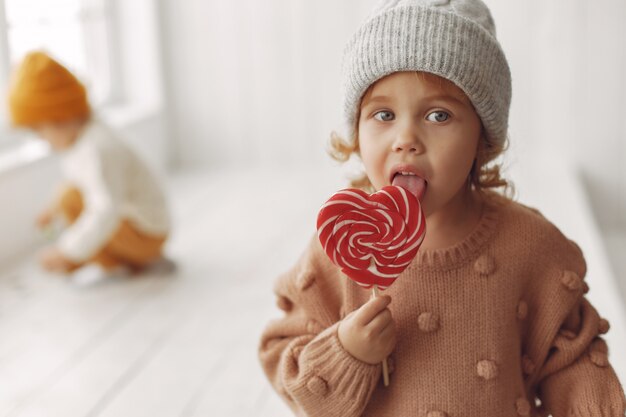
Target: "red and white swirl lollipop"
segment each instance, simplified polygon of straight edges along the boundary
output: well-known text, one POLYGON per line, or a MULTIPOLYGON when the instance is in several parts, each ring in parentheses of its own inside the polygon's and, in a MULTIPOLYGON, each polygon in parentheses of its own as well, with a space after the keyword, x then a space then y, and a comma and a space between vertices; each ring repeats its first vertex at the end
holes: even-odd
POLYGON ((334 194, 320 209, 317 220, 318 236, 325 251, 332 261, 350 278, 365 288, 387 289, 413 260, 425 236, 425 221, 419 200, 411 193, 399 186, 386 186, 379 191, 370 195, 359 189, 344 189, 334 194))
MULTIPOLYGON (((379 191, 370 195, 358 189, 344 189, 334 194, 320 209, 317 220, 318 236, 327 255, 350 278, 365 288, 372 288, 376 297, 378 287, 382 290, 388 288, 413 260, 425 236, 425 222, 420 202, 413 194, 402 187, 393 185, 384 187, 379 191)), ((389 386, 388 366, 386 359, 382 361, 384 386, 389 386)))

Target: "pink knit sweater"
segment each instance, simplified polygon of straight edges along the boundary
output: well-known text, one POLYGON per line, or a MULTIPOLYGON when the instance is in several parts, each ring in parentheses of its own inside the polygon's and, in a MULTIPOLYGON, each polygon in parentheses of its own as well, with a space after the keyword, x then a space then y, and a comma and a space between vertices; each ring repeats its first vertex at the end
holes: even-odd
POLYGON ((524 416, 585 417, 623 417, 626 404, 623 390, 608 360, 607 344, 598 335, 608 332, 609 325, 583 295, 589 288, 583 280, 587 269, 581 251, 537 211, 501 197, 492 196, 477 227, 462 241, 448 249, 420 251, 411 265, 385 293, 392 297, 390 308, 396 324, 398 344, 390 357, 391 385, 385 389, 381 380, 381 365, 371 365, 354 358, 344 350, 337 337, 338 321, 363 304, 371 294, 345 277, 327 258, 315 236, 297 265, 278 279, 275 289, 284 317, 269 324, 263 333, 260 345, 260 361, 271 383, 297 415, 332 417, 372 416, 381 417, 505 417, 524 416))

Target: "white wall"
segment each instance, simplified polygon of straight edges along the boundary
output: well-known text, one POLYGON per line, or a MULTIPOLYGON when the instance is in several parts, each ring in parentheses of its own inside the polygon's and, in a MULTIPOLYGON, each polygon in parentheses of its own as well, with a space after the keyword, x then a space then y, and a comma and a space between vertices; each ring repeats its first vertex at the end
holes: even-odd
MULTIPOLYGON (((214 166, 240 164, 271 165, 289 163, 294 166, 306 162, 319 163, 326 160, 324 149, 330 131, 340 126, 340 58, 343 45, 376 1, 350 0, 267 0, 263 1, 189 0, 182 2, 160 0, 168 88, 171 100, 178 159, 180 163, 214 166)), ((510 130, 512 147, 506 163, 520 165, 521 172, 533 169, 536 158, 562 158, 581 168, 589 184, 595 205, 605 228, 619 226, 626 229, 626 177, 622 162, 626 156, 625 139, 626 87, 623 76, 626 72, 626 33, 622 22, 626 20, 626 3, 622 0, 523 0, 486 0, 494 15, 499 37, 510 62, 514 83, 510 130)))
POLYGON ((583 44, 585 53, 578 63, 584 67, 585 92, 580 103, 577 121, 581 127, 581 134, 576 136, 577 141, 575 149, 577 160, 581 165, 589 185, 592 201, 602 220, 602 226, 608 230, 618 228, 626 232, 626 80, 626 5, 623 0, 597 0, 593 2, 581 2, 585 7, 583 11, 588 21, 586 43, 583 44))
POLYGON ((227 0, 190 0, 183 2, 160 0, 167 71, 180 162, 187 164, 217 165, 250 164, 268 165, 286 162, 294 164, 325 159, 324 146, 330 132, 339 121, 339 61, 344 42, 370 8, 373 0, 322 0, 316 1, 290 0, 245 0, 234 2, 227 0))
POLYGON ((510 131, 514 161, 528 170, 533 169, 536 158, 559 158, 567 161, 578 168, 583 176, 602 227, 606 230, 618 228, 626 231, 626 171, 623 166, 626 155, 626 79, 626 27, 622 24, 626 18, 626 3, 622 0, 599 0, 592 2, 581 0, 564 0, 515 2, 492 0, 489 4, 496 20, 501 41, 511 64, 514 81, 510 131))
POLYGON ((50 190, 48 181, 59 177, 58 169, 53 158, 43 158, 22 168, 15 168, 0 175, 0 194, 2 198, 0 213, 0 228, 2 232, 0 238, 0 267, 31 249, 35 242, 42 241, 43 237, 38 235, 34 226, 34 219, 49 197, 50 190))

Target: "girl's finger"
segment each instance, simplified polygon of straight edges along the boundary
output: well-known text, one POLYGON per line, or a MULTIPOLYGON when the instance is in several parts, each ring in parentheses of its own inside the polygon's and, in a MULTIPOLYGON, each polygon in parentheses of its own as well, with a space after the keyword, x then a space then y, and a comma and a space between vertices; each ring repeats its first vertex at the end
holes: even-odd
POLYGON ((383 331, 393 320, 392 315, 389 309, 386 309, 382 311, 365 326, 370 329, 374 332, 379 333, 383 331))
POLYGON ((364 326, 368 325, 376 316, 388 306, 391 301, 391 297, 387 296, 382 296, 371 299, 357 310, 355 317, 357 324, 364 326))

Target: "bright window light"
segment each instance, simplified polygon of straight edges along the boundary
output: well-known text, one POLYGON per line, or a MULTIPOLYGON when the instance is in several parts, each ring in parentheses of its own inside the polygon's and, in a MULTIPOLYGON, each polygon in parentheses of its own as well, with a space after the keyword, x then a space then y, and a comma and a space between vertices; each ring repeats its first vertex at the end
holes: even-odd
POLYGON ((27 52, 34 50, 45 50, 73 71, 87 86, 93 105, 102 104, 112 99, 112 69, 109 36, 109 11, 106 0, 4 0, 10 66, 17 65, 27 52))

